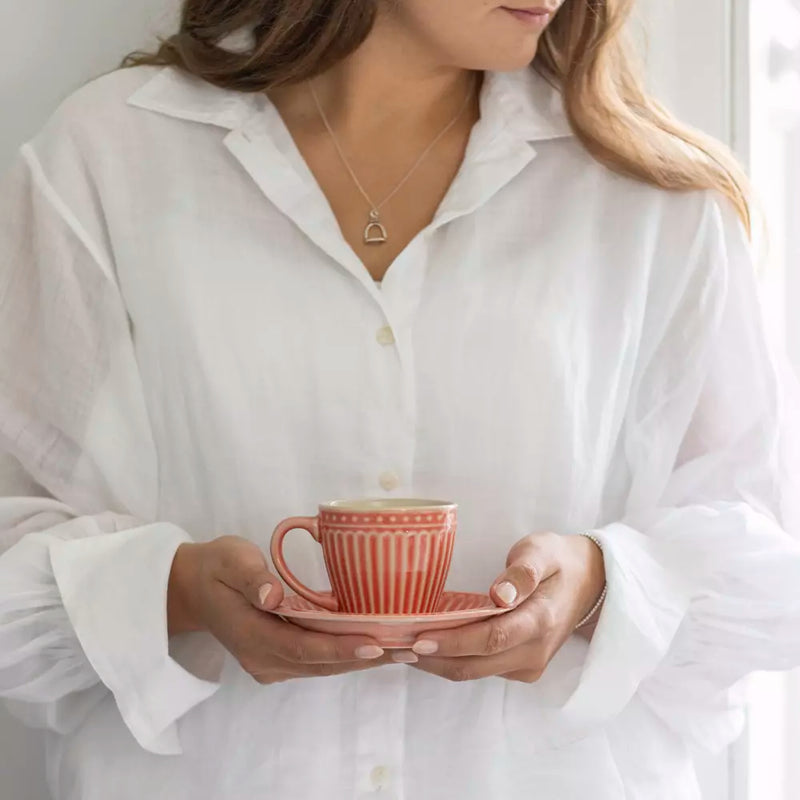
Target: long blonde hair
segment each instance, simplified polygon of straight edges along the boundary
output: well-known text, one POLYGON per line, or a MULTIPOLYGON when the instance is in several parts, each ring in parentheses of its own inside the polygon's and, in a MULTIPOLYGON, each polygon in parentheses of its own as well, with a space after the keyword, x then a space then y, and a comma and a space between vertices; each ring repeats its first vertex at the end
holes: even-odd
MULTIPOLYGON (((625 28, 635 0, 566 0, 542 37, 533 67, 561 87, 566 112, 574 132, 593 157, 615 171, 668 190, 715 189, 730 199, 749 233, 751 225, 748 181, 729 150, 720 142, 680 124, 645 91, 625 28)), ((306 80, 322 72, 355 50, 369 34, 376 14, 376 0, 183 0, 179 31, 161 42, 157 53, 132 52, 121 62, 124 67, 142 64, 174 65, 218 86, 245 92, 262 92, 274 86, 306 80), (220 46, 221 40, 245 27, 253 30, 253 49, 233 52, 220 46)))
POLYGON ((646 92, 636 58, 626 30, 626 24, 634 6, 634 0, 567 0, 543 36, 534 64, 561 87, 566 111, 573 131, 594 158, 616 171, 669 190, 716 189, 732 202, 746 230, 750 233, 752 224, 749 180, 729 149, 717 140, 681 124, 646 92))

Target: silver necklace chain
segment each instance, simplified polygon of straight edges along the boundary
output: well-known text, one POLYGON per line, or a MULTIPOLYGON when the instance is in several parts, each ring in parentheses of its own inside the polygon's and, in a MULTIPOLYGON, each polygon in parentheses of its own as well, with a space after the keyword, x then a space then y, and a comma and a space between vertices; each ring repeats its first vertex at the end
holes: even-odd
POLYGON ((309 80, 309 87, 318 111, 344 165, 348 171, 357 187, 370 206, 370 220, 364 232, 364 241, 369 244, 386 242, 388 238, 385 228, 380 222, 379 211, 404 185, 429 153, 454 125, 462 115, 473 93, 474 79, 458 112, 448 124, 418 158, 400 182, 385 199, 376 205, 371 199, 360 182, 343 151, 315 92, 313 85, 309 80))

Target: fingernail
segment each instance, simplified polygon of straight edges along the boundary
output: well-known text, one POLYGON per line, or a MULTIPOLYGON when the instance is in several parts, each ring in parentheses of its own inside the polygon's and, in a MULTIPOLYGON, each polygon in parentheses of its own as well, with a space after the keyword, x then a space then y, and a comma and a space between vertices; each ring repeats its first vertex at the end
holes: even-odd
POLYGON ((355 652, 356 656, 360 659, 369 660, 375 659, 381 657, 384 653, 383 649, 374 645, 370 645, 366 646, 362 646, 357 648, 355 652))
POLYGON ((499 584, 495 589, 495 593, 502 602, 507 605, 511 605, 517 598, 517 590, 515 586, 509 582, 506 581, 499 584))
POLYGON ((405 650, 399 650, 392 653, 392 660, 397 663, 409 664, 418 663, 418 657, 413 652, 405 650))
POLYGON ((440 645, 436 642, 431 640, 419 640, 413 645, 412 650, 419 655, 434 655, 438 650, 440 645))
POLYGON ((267 598, 273 587, 271 583, 266 583, 260 587, 258 594, 259 599, 259 603, 263 606, 267 598))

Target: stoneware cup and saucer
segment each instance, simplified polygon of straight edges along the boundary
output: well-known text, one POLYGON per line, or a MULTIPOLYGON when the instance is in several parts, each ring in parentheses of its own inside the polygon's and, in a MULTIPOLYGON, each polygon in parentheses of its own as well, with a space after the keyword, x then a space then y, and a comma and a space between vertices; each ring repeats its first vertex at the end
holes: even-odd
POLYGON ((448 501, 414 498, 336 500, 318 505, 319 514, 312 517, 291 517, 279 522, 272 536, 271 555, 276 569, 285 582, 296 594, 288 594, 273 612, 288 621, 308 630, 339 635, 363 635, 373 638, 385 649, 406 649, 411 647, 420 633, 457 627, 508 611, 496 606, 487 594, 444 591, 453 553, 457 523, 457 504, 448 501), (300 582, 287 565, 283 555, 283 543, 287 534, 294 529, 304 529, 320 544, 331 586, 331 591, 314 591, 300 582))

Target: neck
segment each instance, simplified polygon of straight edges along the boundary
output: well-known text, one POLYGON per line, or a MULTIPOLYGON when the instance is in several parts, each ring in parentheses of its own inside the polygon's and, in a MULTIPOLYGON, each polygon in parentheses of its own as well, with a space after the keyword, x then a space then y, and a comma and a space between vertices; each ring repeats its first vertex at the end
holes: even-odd
MULTIPOLYGON (((473 90, 472 102, 463 113, 463 121, 471 127, 478 115, 478 76, 474 71, 435 62, 420 42, 412 39, 387 13, 379 13, 374 28, 365 42, 353 53, 311 81, 321 105, 337 134, 352 140, 364 140, 391 132, 391 136, 413 141, 436 135, 459 111, 468 93, 473 90)), ((303 120, 314 129, 320 130, 321 122, 306 82, 270 91, 270 96, 284 115, 303 120)))

